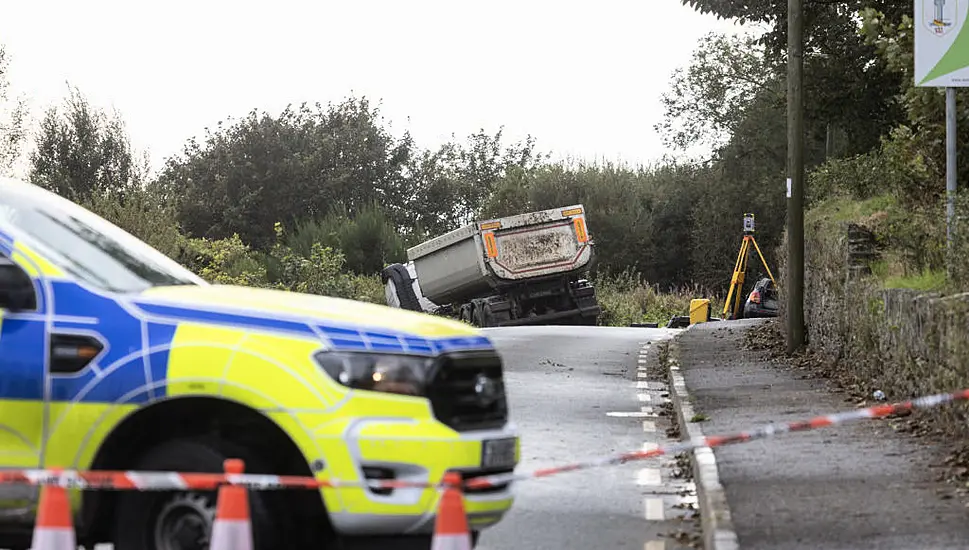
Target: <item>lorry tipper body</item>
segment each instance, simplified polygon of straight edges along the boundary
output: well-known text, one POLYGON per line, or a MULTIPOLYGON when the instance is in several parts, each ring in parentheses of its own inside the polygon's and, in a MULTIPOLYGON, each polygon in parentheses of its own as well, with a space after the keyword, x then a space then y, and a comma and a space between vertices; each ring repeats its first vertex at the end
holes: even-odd
POLYGON ((482 327, 536 324, 596 324, 601 309, 597 302, 593 285, 584 277, 594 264, 594 246, 586 225, 585 210, 581 204, 474 222, 414 246, 407 251, 408 264, 393 264, 382 270, 388 305, 419 311, 455 314, 460 320, 482 327))

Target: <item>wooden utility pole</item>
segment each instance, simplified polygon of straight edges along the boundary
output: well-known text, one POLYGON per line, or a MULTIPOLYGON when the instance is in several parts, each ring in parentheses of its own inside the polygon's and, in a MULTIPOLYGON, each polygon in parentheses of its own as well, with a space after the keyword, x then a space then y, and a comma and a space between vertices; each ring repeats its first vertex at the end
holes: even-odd
POLYGON ((788 246, 787 354, 791 354, 802 348, 805 340, 803 301, 804 287, 804 225, 803 221, 804 153, 803 89, 802 85, 803 67, 803 0, 788 0, 788 199, 787 220, 788 246))

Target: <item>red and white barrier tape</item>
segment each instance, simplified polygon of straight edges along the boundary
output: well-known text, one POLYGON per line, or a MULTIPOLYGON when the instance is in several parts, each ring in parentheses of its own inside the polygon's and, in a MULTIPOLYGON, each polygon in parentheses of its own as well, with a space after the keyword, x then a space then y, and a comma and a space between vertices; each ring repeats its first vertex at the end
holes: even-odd
MULTIPOLYGON (((0 470, 0 484, 49 485, 80 489, 135 490, 214 490, 223 485, 239 485, 258 490, 339 488, 368 486, 374 488, 443 488, 444 483, 418 482, 398 480, 341 481, 337 480, 319 480, 312 477, 253 474, 187 473, 138 471, 82 471, 38 469, 0 470)), ((647 451, 633 451, 565 465, 540 469, 520 474, 511 473, 469 478, 462 483, 465 489, 487 488, 511 482, 547 477, 559 474, 676 454, 698 448, 715 447, 746 442, 789 432, 807 431, 855 421, 885 417, 905 411, 930 408, 956 401, 969 400, 969 388, 952 393, 931 395, 900 403, 879 405, 867 408, 819 416, 804 421, 764 425, 751 430, 723 436, 713 436, 672 444, 647 451)))
POLYGON ((861 420, 880 418, 906 411, 931 408, 955 401, 969 400, 969 388, 952 393, 931 395, 899 403, 879 405, 867 408, 813 417, 807 420, 780 424, 767 424, 751 430, 723 436, 711 436, 664 446, 648 451, 633 451, 583 462, 536 470, 526 474, 503 474, 467 479, 464 485, 467 488, 481 488, 514 481, 545 477, 561 473, 618 464, 666 455, 673 455, 698 448, 715 447, 746 442, 789 432, 806 431, 861 420))

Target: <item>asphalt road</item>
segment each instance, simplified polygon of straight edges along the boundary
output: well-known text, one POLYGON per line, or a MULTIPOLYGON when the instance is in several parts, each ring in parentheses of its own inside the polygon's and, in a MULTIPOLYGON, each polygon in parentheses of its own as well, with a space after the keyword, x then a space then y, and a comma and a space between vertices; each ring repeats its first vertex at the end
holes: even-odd
MULTIPOLYGON (((666 393, 663 385, 638 368, 643 345, 670 337, 678 331, 660 329, 591 327, 513 327, 486 330, 503 356, 512 417, 523 434, 521 472, 667 442, 668 417, 652 417, 666 393)), ((691 526, 676 517, 691 513, 674 507, 696 499, 690 484, 673 478, 673 460, 653 460, 558 475, 519 483, 514 507, 501 523, 483 532, 478 550, 508 550, 524 548, 654 550, 680 548, 667 535, 691 526)))
MULTIPOLYGON (((503 356, 512 417, 522 434, 522 471, 659 445, 672 441, 666 435, 670 417, 655 414, 667 400, 667 388, 646 370, 652 343, 672 337, 678 330, 637 328, 584 327, 511 327, 485 330, 503 356)), ((684 550, 691 546, 673 541, 676 533, 690 532, 699 536, 698 522, 682 520, 692 515, 696 500, 693 483, 674 477, 675 460, 665 458, 566 474, 519 483, 515 506, 502 522, 484 532, 476 550, 517 550, 523 548, 587 549, 684 550)), ((94 550, 110 550, 112 545, 98 545, 94 550)))

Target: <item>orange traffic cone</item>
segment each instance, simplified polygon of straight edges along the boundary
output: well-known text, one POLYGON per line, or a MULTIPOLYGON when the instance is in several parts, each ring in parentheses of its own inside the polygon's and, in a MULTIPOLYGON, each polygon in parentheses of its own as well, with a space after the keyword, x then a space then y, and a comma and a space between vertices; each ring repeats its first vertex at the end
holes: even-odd
MULTIPOLYGON (((70 505, 66 489, 58 486, 45 485, 42 486, 37 519, 33 533, 31 546, 32 550, 76 550, 77 546, 73 525, 70 505)), ((52 469, 56 473, 60 473, 61 469, 52 469)))
POLYGON ((432 550, 471 550, 472 546, 469 528, 460 487, 462 480, 460 474, 453 472, 445 473, 444 480, 446 487, 440 501, 436 518, 432 546, 432 550))
MULTIPOLYGON (((216 514, 210 544, 210 550, 253 550, 253 544, 251 522, 246 487, 234 485, 224 485, 219 488, 216 514)), ((245 470, 243 461, 236 459, 229 459, 224 462, 224 470, 226 474, 241 474, 245 470)))

